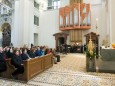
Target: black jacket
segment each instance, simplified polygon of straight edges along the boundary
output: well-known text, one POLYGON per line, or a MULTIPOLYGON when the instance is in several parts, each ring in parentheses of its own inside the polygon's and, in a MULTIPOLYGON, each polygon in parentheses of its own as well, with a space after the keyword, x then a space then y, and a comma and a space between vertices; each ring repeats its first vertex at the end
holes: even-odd
POLYGON ((29 59, 27 55, 23 53, 21 54, 22 60, 26 60, 29 59))
POLYGON ((28 49, 27 53, 30 57, 31 58, 35 58, 36 56, 37 55, 33 52, 29 50, 28 49))
POLYGON ((13 54, 13 53, 10 52, 10 50, 6 52, 7 59, 8 58, 12 58, 13 54))
POLYGON ((6 62, 4 59, 4 54, 2 53, 0 53, 0 72, 2 72, 6 70, 7 69, 6 62))
POLYGON ((11 64, 15 66, 16 68, 20 66, 22 63, 23 65, 23 61, 21 56, 16 56, 18 55, 13 54, 13 57, 11 59, 11 64))

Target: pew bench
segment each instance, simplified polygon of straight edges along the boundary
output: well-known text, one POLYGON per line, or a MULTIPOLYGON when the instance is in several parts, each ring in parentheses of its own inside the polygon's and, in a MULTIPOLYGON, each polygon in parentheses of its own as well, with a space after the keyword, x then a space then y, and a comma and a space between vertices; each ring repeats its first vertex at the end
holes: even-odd
MULTIPOLYGON (((42 56, 37 58, 33 58, 28 60, 24 60, 23 62, 24 66, 24 73, 19 75, 18 78, 20 80, 24 81, 28 81, 39 74, 40 73, 53 66, 53 55, 51 54, 47 54, 49 55, 42 56)), ((7 70, 5 72, 1 73, 1 77, 8 78, 10 79, 11 77, 11 75, 15 69, 16 68, 12 65, 11 64, 11 59, 7 59, 6 61, 7 65, 7 70)))

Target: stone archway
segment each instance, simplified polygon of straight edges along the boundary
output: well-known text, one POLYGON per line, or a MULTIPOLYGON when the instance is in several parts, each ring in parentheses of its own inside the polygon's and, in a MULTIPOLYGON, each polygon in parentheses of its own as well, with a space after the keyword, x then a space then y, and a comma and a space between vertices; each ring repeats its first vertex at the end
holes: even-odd
POLYGON ((11 25, 8 23, 4 23, 1 28, 2 30, 2 47, 10 46, 11 42, 11 25))

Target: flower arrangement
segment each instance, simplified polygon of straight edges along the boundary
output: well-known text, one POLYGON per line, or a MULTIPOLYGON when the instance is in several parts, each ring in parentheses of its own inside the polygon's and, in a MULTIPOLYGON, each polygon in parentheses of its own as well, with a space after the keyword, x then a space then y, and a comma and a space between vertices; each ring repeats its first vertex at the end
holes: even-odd
POLYGON ((94 48, 94 45, 91 38, 91 34, 90 37, 88 45, 88 48, 86 52, 86 56, 89 57, 90 57, 90 59, 94 58, 96 55, 94 48))

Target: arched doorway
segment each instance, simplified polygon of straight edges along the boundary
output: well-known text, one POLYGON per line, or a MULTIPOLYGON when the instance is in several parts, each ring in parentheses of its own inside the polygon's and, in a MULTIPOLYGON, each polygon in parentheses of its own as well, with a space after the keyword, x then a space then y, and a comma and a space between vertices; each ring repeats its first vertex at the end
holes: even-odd
POLYGON ((55 35, 56 44, 56 48, 60 46, 62 44, 67 44, 67 37, 69 34, 62 32, 58 33, 53 34, 54 37, 55 35))
POLYGON ((10 46, 11 42, 11 25, 8 23, 4 23, 1 28, 2 30, 2 47, 10 46))
POLYGON ((58 39, 58 43, 59 45, 57 46, 62 46, 60 45, 64 44, 65 39, 63 38, 65 37, 59 37, 58 39))

